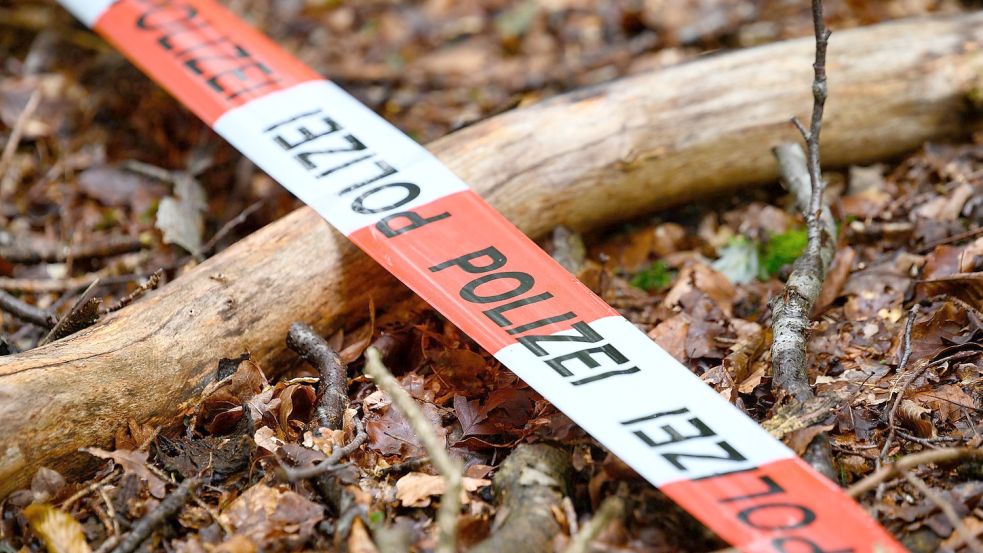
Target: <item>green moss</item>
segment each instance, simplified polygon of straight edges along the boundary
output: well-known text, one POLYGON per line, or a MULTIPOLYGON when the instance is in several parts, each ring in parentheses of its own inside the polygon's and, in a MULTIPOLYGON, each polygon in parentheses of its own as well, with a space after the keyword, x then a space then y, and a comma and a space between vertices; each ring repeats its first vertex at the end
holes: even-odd
POLYGON ((763 279, 767 279, 775 274, 785 266, 794 262, 803 253, 808 241, 807 231, 803 229, 789 231, 772 236, 764 246, 763 261, 761 266, 763 279))
POLYGON ((636 274, 630 281, 631 285, 646 291, 651 292, 659 291, 668 287, 671 283, 675 276, 675 271, 672 271, 665 262, 660 260, 655 262, 649 267, 636 274))

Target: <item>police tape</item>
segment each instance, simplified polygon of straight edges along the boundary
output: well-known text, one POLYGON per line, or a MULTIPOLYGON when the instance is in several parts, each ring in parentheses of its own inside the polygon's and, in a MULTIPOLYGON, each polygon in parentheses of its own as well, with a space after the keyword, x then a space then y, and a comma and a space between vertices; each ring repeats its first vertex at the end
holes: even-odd
POLYGON ((62 4, 108 40, 257 165, 312 208, 631 467, 728 542, 742 550, 819 553, 904 550, 861 507, 701 381, 563 269, 425 149, 212 0, 61 0, 62 4))

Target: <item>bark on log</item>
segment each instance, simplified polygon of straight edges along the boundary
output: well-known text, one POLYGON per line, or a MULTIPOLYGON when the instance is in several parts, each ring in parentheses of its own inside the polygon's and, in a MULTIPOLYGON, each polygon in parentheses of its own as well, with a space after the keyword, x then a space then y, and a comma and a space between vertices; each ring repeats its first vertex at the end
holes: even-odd
MULTIPOLYGON (((109 447, 114 430, 129 419, 153 423, 167 420, 196 401, 198 392, 214 377, 217 359, 251 351, 260 364, 274 368, 284 357, 284 337, 292 321, 306 321, 322 332, 365 316, 369 297, 382 307, 409 293, 308 209, 301 209, 238 243, 143 300, 110 316, 104 323, 44 347, 0 359, 0 497, 26 484, 41 463, 71 475, 87 464, 79 447, 109 447)), ((797 138, 788 117, 806 117, 810 106, 812 38, 716 56, 566 95, 480 123, 431 144, 430 149, 524 231, 536 237, 560 224, 582 230, 748 185, 776 180, 777 168, 770 151, 774 145, 797 138)), ((967 93, 979 84, 983 65, 983 13, 952 18, 921 19, 835 33, 829 65, 831 93, 822 156, 830 166, 870 162, 910 150, 929 140, 964 132, 969 121, 967 93)))

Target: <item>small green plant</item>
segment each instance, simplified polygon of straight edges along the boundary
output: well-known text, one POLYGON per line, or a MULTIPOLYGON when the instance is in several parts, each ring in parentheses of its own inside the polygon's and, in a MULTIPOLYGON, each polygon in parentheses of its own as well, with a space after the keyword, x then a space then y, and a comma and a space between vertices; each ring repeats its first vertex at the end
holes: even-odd
POLYGON ((774 275, 785 266, 794 262, 803 253, 808 241, 807 229, 797 229, 771 236, 764 247, 761 266, 762 274, 762 279, 766 279, 774 275))
POLYGON ((630 284, 648 292, 656 292, 666 288, 670 285, 675 276, 675 271, 671 270, 665 262, 659 260, 654 262, 647 268, 638 273, 631 279, 630 284))

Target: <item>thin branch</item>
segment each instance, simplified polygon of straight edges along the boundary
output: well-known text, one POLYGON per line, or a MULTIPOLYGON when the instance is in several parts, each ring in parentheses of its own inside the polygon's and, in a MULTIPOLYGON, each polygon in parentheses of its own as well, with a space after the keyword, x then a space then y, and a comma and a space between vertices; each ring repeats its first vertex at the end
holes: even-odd
POLYGON ((13 178, 8 177, 8 168, 19 145, 25 129, 31 117, 40 103, 42 94, 40 90, 35 90, 30 97, 22 112, 18 115, 8 139, 0 156, 0 202, 4 202, 13 193, 13 189, 16 184, 13 178))
POLYGON ((199 257, 203 258, 209 254, 218 244, 223 239, 233 230, 247 220, 250 215, 259 209, 263 205, 263 201, 261 200, 255 202, 247 207, 235 217, 224 224, 200 249, 199 257))
POLYGON ((367 438, 367 434, 361 421, 357 416, 354 420, 355 428, 355 434, 348 444, 333 449, 330 455, 319 463, 312 466, 299 468, 282 465, 279 469, 280 477, 291 482, 318 477, 343 467, 338 463, 341 459, 348 456, 364 443, 367 438))
POLYGON ((571 540, 564 553, 588 553, 590 550, 590 544, 611 522, 621 517, 625 509, 624 501, 616 496, 610 496, 603 502, 594 516, 571 540))
POLYGON ((43 244, 34 246, 8 246, 0 247, 0 256, 12 263, 26 264, 49 263, 59 263, 71 259, 75 260, 110 257, 141 250, 147 245, 141 239, 128 236, 111 236, 83 243, 62 245, 43 244))
POLYGON ((57 320, 55 316, 48 311, 29 304, 4 291, 0 290, 0 310, 11 314, 21 320, 41 327, 46 329, 50 329, 56 324, 57 320))
POLYGON ((160 282, 164 275, 164 269, 157 269, 146 281, 138 286, 134 291, 120 299, 113 305, 104 310, 104 314, 112 313, 119 310, 137 300, 147 292, 155 289, 159 286, 160 282))
POLYGON ((132 530, 123 537, 117 547, 113 549, 113 553, 131 553, 137 549, 143 541, 147 539, 157 527, 176 514, 190 498, 192 494, 202 481, 198 477, 186 478, 177 489, 169 495, 154 509, 133 526, 132 530))
POLYGON ((868 476, 849 487, 845 492, 850 496, 855 498, 877 487, 880 483, 900 475, 902 471, 909 470, 922 465, 931 464, 942 464, 973 460, 983 460, 983 449, 969 448, 942 448, 917 453, 905 456, 891 463, 885 465, 868 476))
MULTIPOLYGON (((804 403, 816 397, 809 383, 806 363, 807 335, 810 324, 810 316, 835 253, 834 243, 835 227, 831 214, 823 202, 825 186, 822 178, 820 156, 820 139, 827 89, 825 68, 827 44, 830 33, 824 24, 822 0, 812 0, 812 7, 816 41, 813 86, 813 106, 810 126, 808 130, 796 119, 791 120, 805 140, 808 153, 806 157, 797 145, 785 144, 774 149, 783 179, 795 197, 799 208, 804 214, 807 224, 808 240, 804 253, 796 260, 783 294, 772 303, 773 336, 772 348, 773 372, 773 389, 779 400, 789 397, 794 401, 804 403)), ((820 435, 810 443, 805 458, 820 472, 831 478, 836 479, 828 437, 820 435)))
POLYGON ((922 370, 913 371, 909 374, 904 374, 912 351, 911 336, 914 322, 918 313, 918 305, 917 303, 909 310, 902 339, 902 355, 897 370, 900 384, 897 388, 895 400, 892 404, 888 416, 889 433, 876 462, 877 468, 880 467, 894 440, 897 431, 896 426, 896 414, 907 389, 917 376, 921 374, 926 367, 922 367, 922 370))
POLYGON ((287 346, 318 370, 322 384, 321 395, 318 402, 317 412, 321 426, 331 429, 341 428, 345 411, 348 406, 348 392, 347 369, 336 351, 314 330, 308 325, 297 322, 290 326, 287 339, 287 346))
POLYGON ((445 491, 442 497, 437 519, 438 533, 437 553, 456 553, 457 519, 459 514, 462 483, 462 470, 459 462, 449 456, 429 421, 409 394, 382 363, 380 354, 377 349, 370 347, 365 354, 366 361, 364 371, 372 379, 376 386, 391 398, 393 404, 408 422, 430 457, 434 466, 441 474, 445 481, 445 491))
MULTIPOLYGON (((943 499, 930 488, 924 481, 908 471, 903 471, 902 475, 928 499, 936 505, 941 510, 967 547, 975 553, 983 553, 983 545, 965 525, 951 504, 943 499)), ((952 549, 958 549, 958 545, 952 549)))

